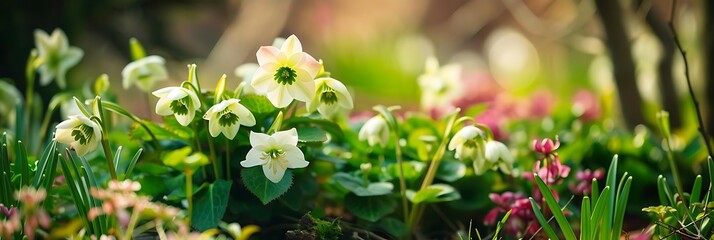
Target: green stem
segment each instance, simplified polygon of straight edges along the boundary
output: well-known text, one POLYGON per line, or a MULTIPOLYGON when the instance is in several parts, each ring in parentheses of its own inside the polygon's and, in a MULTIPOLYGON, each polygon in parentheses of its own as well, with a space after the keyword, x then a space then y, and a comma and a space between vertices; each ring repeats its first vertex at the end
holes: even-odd
POLYGON ((409 220, 409 210, 408 201, 406 195, 406 184, 404 175, 402 153, 399 138, 398 131, 396 128, 393 130, 395 137, 395 151, 399 172, 400 194, 402 198, 403 212, 405 222, 409 220))
POLYGON ((224 166, 226 169, 226 177, 228 180, 232 180, 231 167, 230 161, 231 163, 230 152, 230 139, 226 139, 225 149, 226 153, 226 157, 225 166, 224 166))
POLYGON ((113 162, 113 158, 112 153, 109 147, 109 145, 108 138, 105 138, 106 134, 103 134, 102 139, 102 145, 108 167, 112 180, 117 180, 117 176, 115 168, 113 162))
MULTIPOLYGON (((210 160, 213 165, 214 172, 215 176, 216 179, 220 179, 220 171, 217 160, 216 159, 216 153, 214 143, 215 138, 209 138, 208 140, 210 155, 210 160)), ((208 123, 207 121, 203 121, 205 124, 207 129, 209 128, 208 123)))
POLYGON ((191 223, 192 209, 193 205, 192 192, 192 173, 190 169, 186 169, 185 171, 186 177, 186 193, 188 205, 187 212, 187 216, 186 221, 187 219, 187 224, 190 228, 191 223))
POLYGON ((140 214, 141 213, 137 212, 138 208, 134 208, 130 221, 128 225, 127 230, 123 236, 122 239, 125 240, 133 239, 133 235, 134 229, 139 219, 140 214))

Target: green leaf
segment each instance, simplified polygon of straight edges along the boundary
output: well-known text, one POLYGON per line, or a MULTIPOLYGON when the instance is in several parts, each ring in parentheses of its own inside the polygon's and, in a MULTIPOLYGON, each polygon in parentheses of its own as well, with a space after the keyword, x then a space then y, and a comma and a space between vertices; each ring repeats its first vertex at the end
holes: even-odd
POLYGON ((146 55, 145 51, 143 47, 139 41, 135 38, 132 37, 130 40, 130 49, 133 62, 134 61, 138 60, 145 57, 146 55))
POLYGON ((333 175, 333 179, 348 190, 358 196, 374 196, 390 194, 394 188, 392 183, 385 182, 369 183, 365 188, 364 180, 358 177, 345 173, 337 173, 333 175))
POLYGON ((422 189, 417 192, 411 190, 407 190, 406 194, 408 199, 414 203, 433 202, 441 202, 457 200, 461 198, 460 194, 451 186, 446 184, 434 184, 422 189))
POLYGON ((562 231, 566 240, 575 240, 577 239, 568 221, 565 217, 557 202, 552 194, 550 189, 537 174, 533 174, 539 189, 546 201, 547 206, 551 211, 562 231))
POLYGON ((345 207, 356 216, 371 222, 375 222, 388 214, 392 212, 396 209, 397 205, 396 201, 387 195, 376 196, 360 197, 354 194, 348 194, 345 198, 345 207))
POLYGON ((386 217, 378 222, 378 226, 385 231, 390 234, 396 237, 401 237, 406 235, 407 231, 407 227, 405 223, 395 218, 390 217, 386 217))
POLYGON ((195 207, 191 217, 191 222, 196 229, 200 231, 204 231, 208 229, 217 227, 220 220, 222 219, 226 209, 232 181, 228 181, 220 179, 208 186, 204 195, 196 200, 195 207))
POLYGON ((261 167, 254 167, 250 168, 243 168, 241 171, 241 177, 247 189, 255 195, 265 205, 266 205, 273 200, 279 197, 283 194, 288 191, 292 184, 293 176, 292 171, 288 170, 286 172, 282 179, 277 183, 272 182, 266 178, 261 167))
POLYGON ((278 109, 274 107, 270 101, 264 96, 252 94, 249 94, 241 96, 241 104, 247 108, 258 118, 264 118, 268 115, 273 113, 277 111, 278 109))
MULTIPOLYGON (((618 186, 618 190, 616 208, 612 232, 612 239, 616 239, 620 238, 620 234, 622 229, 623 222, 629 194, 632 178, 630 175, 624 182, 624 187, 620 189, 618 186)), ((627 176, 626 172, 623 177, 627 176)))
POLYGON ((441 161, 437 170, 436 177, 447 182, 453 182, 460 179, 465 176, 467 169, 465 165, 462 161, 441 161))
POLYGON ((95 95, 99 96, 103 95, 109 90, 110 86, 109 78, 107 74, 102 74, 95 80, 94 87, 94 91, 95 95))
POLYGON ((592 232, 592 224, 590 224, 591 208, 590 198, 588 196, 584 196, 582 201, 581 210, 581 226, 580 239, 589 239, 590 235, 590 232, 592 232))
POLYGON ((286 128, 299 127, 297 126, 308 125, 317 126, 331 135, 334 139, 341 139, 345 136, 342 130, 335 122, 324 119, 319 118, 301 117, 293 117, 284 120, 283 124, 286 128))
POLYGON ((316 127, 303 127, 301 128, 297 128, 298 136, 298 141, 304 143, 322 143, 327 141, 327 136, 325 131, 320 128, 316 127))
POLYGON ((538 207, 536 202, 535 201, 532 197, 528 197, 531 204, 534 213, 539 224, 546 234, 550 239, 559 239, 557 235, 551 226, 550 226, 538 207))

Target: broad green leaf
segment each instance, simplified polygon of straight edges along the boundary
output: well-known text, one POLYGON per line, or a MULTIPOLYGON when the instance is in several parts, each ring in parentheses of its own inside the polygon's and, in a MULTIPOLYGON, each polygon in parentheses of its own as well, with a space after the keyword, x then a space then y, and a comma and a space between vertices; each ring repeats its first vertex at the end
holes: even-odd
POLYGON ((436 177, 447 182, 453 182, 460 179, 465 176, 467 169, 465 165, 462 161, 441 161, 437 170, 436 177))
POLYGON ((264 118, 266 116, 277 111, 278 109, 274 107, 270 101, 264 96, 252 94, 249 94, 241 96, 241 104, 250 110, 256 117, 261 116, 264 118))
POLYGON ((327 136, 324 130, 321 129, 317 127, 300 127, 302 128, 297 128, 298 136, 298 141, 304 143, 323 143, 327 141, 327 136))
POLYGON ((397 205, 396 201, 387 195, 376 196, 360 197, 354 194, 348 194, 345 198, 345 207, 356 216, 371 222, 375 222, 388 214, 392 212, 396 209, 397 205))
POLYGON ((285 128, 289 128, 303 126, 307 125, 310 126, 317 126, 328 133, 334 138, 341 139, 345 136, 342 130, 335 122, 324 119, 319 118, 301 117, 292 117, 284 120, 283 125, 285 128))
POLYGON ((394 188, 392 183, 384 182, 370 183, 365 186, 364 180, 358 177, 350 175, 346 173, 337 173, 333 175, 333 179, 348 190, 358 196, 374 196, 390 194, 394 188))
POLYGON ((446 184, 433 184, 426 188, 415 192, 411 190, 407 190, 406 194, 408 199, 414 203, 433 202, 441 202, 457 200, 461 198, 460 194, 451 186, 446 184))
POLYGON ((379 221, 378 224, 379 227, 388 233, 396 237, 401 237, 407 234, 407 227, 405 223, 395 218, 390 217, 386 217, 379 221))
POLYGON ((281 181, 274 183, 266 178, 261 167, 253 167, 249 168, 243 168, 241 171, 241 177, 247 189, 255 195, 265 205, 284 194, 292 186, 293 175, 291 170, 287 170, 281 181))
POLYGON ((195 171, 198 167, 203 166, 209 164, 209 160, 205 154, 198 152, 192 153, 192 148, 187 146, 176 150, 171 151, 164 155, 162 159, 163 163, 168 166, 172 167, 180 171, 186 170, 186 168, 190 169, 195 171))
POLYGON ((219 179, 219 180, 207 186, 205 194, 196 200, 194 209, 191 218, 191 222, 197 230, 202 231, 217 227, 219 222, 223 218, 227 205, 232 181, 228 181, 219 179))

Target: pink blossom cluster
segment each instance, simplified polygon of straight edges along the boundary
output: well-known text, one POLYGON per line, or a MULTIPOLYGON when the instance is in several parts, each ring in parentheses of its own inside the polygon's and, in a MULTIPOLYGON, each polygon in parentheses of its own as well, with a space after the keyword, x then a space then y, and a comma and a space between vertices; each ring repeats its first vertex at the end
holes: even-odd
POLYGON ((497 217, 502 214, 511 211, 511 213, 504 227, 504 231, 514 236, 522 237, 524 232, 527 235, 534 235, 538 228, 530 202, 522 193, 505 192, 501 194, 494 193, 488 194, 491 201, 496 204, 496 207, 488 212, 484 220, 484 225, 493 225, 498 221, 497 217))

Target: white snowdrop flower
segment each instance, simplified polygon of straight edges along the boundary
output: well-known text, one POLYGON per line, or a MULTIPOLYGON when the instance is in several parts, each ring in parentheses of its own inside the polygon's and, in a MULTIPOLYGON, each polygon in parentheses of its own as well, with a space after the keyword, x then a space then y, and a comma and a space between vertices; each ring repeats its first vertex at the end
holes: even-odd
POLYGON ((302 151, 297 147, 298 137, 297 130, 294 128, 284 131, 279 131, 271 135, 261 133, 251 132, 250 137, 250 142, 252 147, 246 155, 246 160, 240 162, 241 166, 248 168, 261 165, 265 175, 271 182, 278 183, 283 177, 287 168, 305 168, 309 163, 305 159, 302 151))
POLYGON ((188 89, 180 87, 167 87, 154 91, 152 94, 160 98, 157 102, 155 112, 159 115, 165 116, 174 115, 179 123, 184 126, 188 126, 194 118, 196 110, 201 107, 201 103, 197 95, 192 91, 188 89))
POLYGON ((382 147, 386 146, 389 140, 389 127, 385 119, 381 116, 377 115, 366 121, 360 130, 358 136, 359 140, 364 141, 366 140, 370 146, 374 146, 378 144, 382 147))
POLYGON ((205 120, 209 120, 209 132, 212 137, 217 137, 221 132, 227 138, 232 140, 238 132, 240 125, 247 126, 255 126, 256 121, 253 115, 246 107, 239 103, 240 99, 227 99, 229 100, 224 100, 213 106, 205 113, 203 117, 205 120))
POLYGON ((320 78, 315 80, 317 88, 317 91, 314 98, 306 104, 308 112, 313 112, 316 110, 326 117, 330 117, 342 110, 351 110, 353 107, 353 101, 351 96, 344 84, 337 80, 332 78, 327 77, 325 78, 320 78))
POLYGON ((122 83, 124 89, 128 89, 132 85, 136 85, 141 90, 145 92, 151 91, 154 84, 159 81, 162 81, 168 78, 168 74, 165 65, 165 59, 159 56, 151 55, 137 60, 127 64, 121 73, 122 75, 122 83))
POLYGON ((102 134, 101 129, 97 123, 82 115, 68 116, 70 118, 58 124, 56 127, 55 139, 59 142, 68 145, 75 150, 78 156, 83 156, 89 152, 96 149, 102 138, 102 134))

